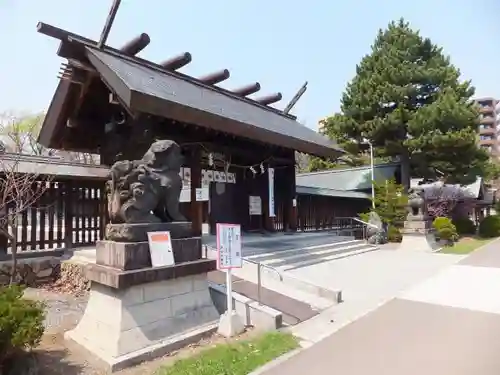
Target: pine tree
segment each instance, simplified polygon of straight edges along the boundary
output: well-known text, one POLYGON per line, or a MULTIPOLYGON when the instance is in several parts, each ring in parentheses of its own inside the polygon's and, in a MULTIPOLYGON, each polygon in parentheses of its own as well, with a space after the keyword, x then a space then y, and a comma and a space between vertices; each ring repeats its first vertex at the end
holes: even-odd
POLYGON ((341 100, 341 113, 325 119, 325 133, 353 153, 359 152, 358 144, 364 137, 374 144, 376 155, 384 157, 398 157, 402 165, 402 182, 408 189, 411 176, 432 179, 445 177, 449 182, 470 183, 479 175, 483 175, 488 164, 488 154, 477 146, 478 111, 471 100, 474 90, 469 81, 460 82, 460 71, 453 66, 440 48, 411 28, 409 24, 402 19, 397 22, 390 23, 387 29, 379 31, 370 53, 361 60, 356 69, 356 75, 348 85, 341 100))

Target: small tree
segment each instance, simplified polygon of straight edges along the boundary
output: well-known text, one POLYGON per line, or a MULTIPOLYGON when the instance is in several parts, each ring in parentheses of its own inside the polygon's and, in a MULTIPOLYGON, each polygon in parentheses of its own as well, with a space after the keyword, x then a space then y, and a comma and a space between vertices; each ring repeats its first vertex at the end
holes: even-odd
POLYGON ((460 72, 450 61, 440 47, 411 27, 409 23, 402 19, 391 23, 383 30, 379 30, 370 51, 356 67, 356 75, 347 86, 341 100, 341 112, 325 119, 323 126, 324 133, 335 140, 345 149, 353 153, 363 152, 356 145, 366 137, 373 145, 377 156, 398 157, 401 163, 401 180, 407 190, 410 186, 410 176, 428 178, 442 176, 451 181, 466 183, 486 174, 489 155, 477 147, 477 136, 478 110, 471 99, 474 94, 474 89, 469 82, 460 80, 460 72))
POLYGON ((429 215, 435 218, 438 217, 446 217, 451 218, 455 209, 460 202, 462 210, 474 205, 474 197, 470 196, 464 188, 458 185, 452 185, 444 184, 441 182, 436 182, 424 188, 427 204, 427 208, 429 215))
POLYGON ((35 204, 41 197, 47 189, 49 184, 49 178, 43 178, 39 173, 23 173, 20 169, 20 156, 2 155, 0 157, 0 234, 10 240, 12 252, 12 271, 10 277, 10 284, 14 283, 17 271, 18 224, 19 216, 35 204))
MULTIPOLYGON (((391 226, 397 227, 401 227, 406 218, 407 213, 406 209, 407 203, 407 197, 404 193, 404 186, 396 183, 395 179, 390 179, 383 182, 374 182, 375 194, 375 207, 374 211, 378 214, 383 222, 391 226)), ((367 221, 368 214, 363 215, 363 219, 367 221)))
POLYGON ((10 113, 0 114, 0 135, 5 145, 5 151, 9 152, 45 156, 56 156, 70 162, 90 164, 99 164, 99 155, 88 153, 78 152, 60 151, 47 148, 38 143, 38 138, 45 115, 42 113, 25 115, 21 115, 10 113))
POLYGON ((6 113, 0 116, 0 133, 6 146, 6 151, 16 153, 21 153, 39 155, 51 154, 51 150, 48 150, 37 142, 37 138, 44 118, 44 114, 28 115, 19 116, 14 114, 6 113))

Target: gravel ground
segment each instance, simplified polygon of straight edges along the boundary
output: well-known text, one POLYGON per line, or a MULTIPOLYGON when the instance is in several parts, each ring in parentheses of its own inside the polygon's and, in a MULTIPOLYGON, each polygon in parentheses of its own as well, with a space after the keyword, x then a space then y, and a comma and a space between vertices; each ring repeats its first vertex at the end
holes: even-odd
POLYGON ((42 289, 27 288, 24 297, 44 301, 47 305, 47 313, 45 321, 45 325, 47 332, 52 332, 56 331, 60 333, 73 328, 77 324, 84 312, 87 302, 87 297, 76 297, 69 295, 57 293, 42 289))
MULTIPOLYGON (((46 332, 39 346, 33 352, 35 360, 35 372, 19 372, 14 375, 24 375, 36 373, 38 375, 109 375, 104 369, 104 365, 93 355, 75 343, 64 339, 64 332, 75 327, 84 312, 88 297, 80 297, 48 290, 27 288, 24 297, 44 301, 47 305, 47 314, 45 322, 46 332)), ((170 364, 177 359, 187 357, 216 344, 225 343, 252 336, 253 332, 250 330, 239 337, 232 339, 226 339, 215 334, 163 357, 155 359, 134 367, 117 372, 116 375, 153 375, 160 366, 170 364)))

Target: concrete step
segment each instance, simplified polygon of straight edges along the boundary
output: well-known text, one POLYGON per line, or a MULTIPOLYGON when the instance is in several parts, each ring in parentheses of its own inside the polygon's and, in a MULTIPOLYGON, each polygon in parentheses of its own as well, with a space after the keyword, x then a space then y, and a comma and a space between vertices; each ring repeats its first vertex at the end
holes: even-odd
MULTIPOLYGON (((268 306, 282 313, 284 325, 295 325, 316 316, 319 312, 306 303, 289 297, 266 288, 261 287, 260 296, 260 301, 263 305, 268 306)), ((258 285, 249 281, 233 276, 233 283, 232 285, 233 291, 253 300, 258 301, 259 297, 258 285)), ((218 271, 213 271, 208 274, 209 281, 222 285, 224 285, 226 276, 224 272, 218 271)))
POLYGON ((357 240, 350 238, 343 239, 330 241, 326 243, 322 243, 317 245, 302 247, 297 247, 295 244, 295 247, 287 249, 286 248, 273 251, 266 251, 263 249, 258 252, 251 252, 247 250, 244 254, 245 258, 254 260, 262 262, 264 261, 273 259, 277 257, 290 256, 297 254, 302 254, 305 252, 309 252, 320 251, 324 249, 337 249, 359 243, 363 243, 363 241, 357 240))
MULTIPOLYGON (((265 288, 298 301, 300 301, 310 306, 312 309, 321 311, 339 302, 340 298, 340 291, 331 291, 321 287, 313 285, 285 272, 281 272, 263 267, 261 269, 261 285, 265 288)), ((258 267, 256 264, 244 262, 244 267, 232 270, 233 275, 239 278, 258 285, 258 267)))
POLYGON ((288 271, 300 268, 311 266, 322 263, 336 260, 354 256, 363 254, 368 252, 377 251, 379 247, 369 245, 354 247, 344 252, 337 252, 332 254, 316 256, 310 256, 312 257, 302 259, 301 261, 289 266, 281 268, 284 271, 288 271))
POLYGON ((96 251, 95 247, 93 248, 86 248, 76 249, 71 252, 68 252, 68 253, 65 260, 71 262, 83 264, 95 264, 96 260, 96 251))

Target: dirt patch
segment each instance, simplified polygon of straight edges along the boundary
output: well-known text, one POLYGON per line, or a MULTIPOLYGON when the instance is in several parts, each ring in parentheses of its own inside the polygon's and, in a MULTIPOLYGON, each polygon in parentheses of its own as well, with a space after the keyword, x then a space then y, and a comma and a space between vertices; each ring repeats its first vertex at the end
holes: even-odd
MULTIPOLYGON (((105 365, 94 356, 84 349, 73 342, 65 341, 62 333, 45 335, 40 346, 33 352, 38 368, 38 375, 106 375, 105 365)), ((254 332, 248 331, 237 338, 227 339, 216 334, 212 335, 186 347, 154 360, 146 362, 135 367, 130 368, 114 373, 120 375, 153 375, 158 368, 169 364, 179 359, 188 357, 215 345, 249 338, 254 332)))
POLYGON ((82 297, 87 295, 90 289, 90 281, 84 276, 84 265, 75 262, 65 261, 60 264, 60 276, 55 281, 46 283, 40 287, 44 289, 57 293, 68 294, 78 297, 82 297))
MULTIPOLYGON (((16 375, 103 375, 108 374, 103 363, 85 349, 73 342, 64 340, 64 332, 74 328, 83 314, 87 300, 87 295, 77 297, 73 295, 62 293, 58 293, 53 290, 28 288, 24 294, 28 298, 44 301, 47 305, 47 314, 45 323, 46 331, 41 343, 32 353, 32 360, 35 371, 22 372, 16 375)), ((251 337, 255 331, 249 330, 237 338, 227 339, 216 334, 204 338, 199 341, 177 351, 172 352, 167 355, 131 368, 114 373, 120 375, 152 375, 159 367, 172 363, 178 359, 188 357, 202 350, 217 344, 226 343, 251 337)))

